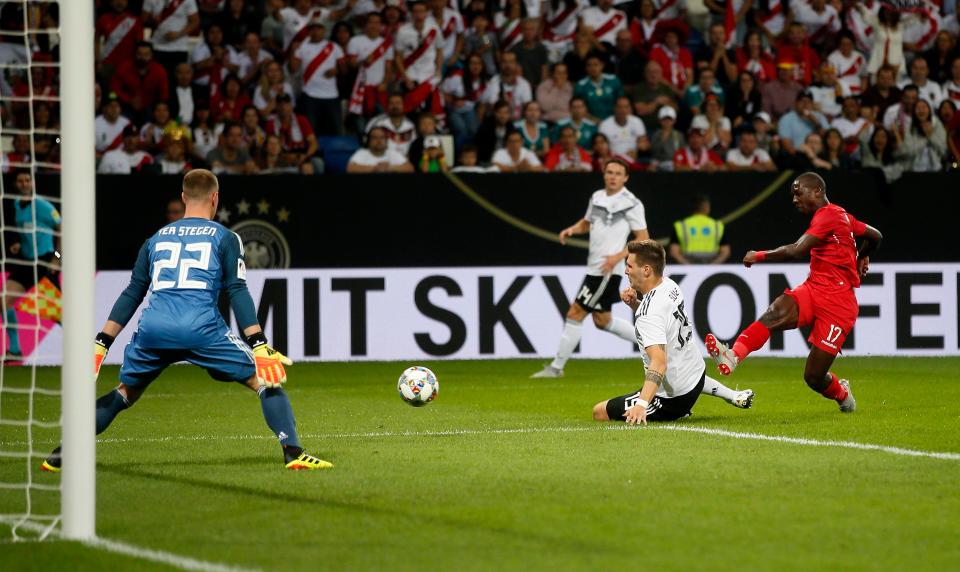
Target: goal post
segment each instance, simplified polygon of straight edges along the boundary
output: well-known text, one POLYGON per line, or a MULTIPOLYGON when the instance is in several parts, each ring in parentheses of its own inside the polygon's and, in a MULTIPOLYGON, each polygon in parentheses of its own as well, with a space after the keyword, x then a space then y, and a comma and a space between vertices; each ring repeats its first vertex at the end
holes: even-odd
POLYGON ((94 6, 92 0, 69 0, 60 2, 61 42, 62 169, 61 188, 63 217, 62 228, 63 261, 62 266, 63 317, 62 416, 63 460, 61 488, 62 537, 74 540, 88 540, 95 538, 95 403, 96 385, 93 378, 94 292, 95 268, 95 157, 93 146, 95 140, 94 119, 95 102, 94 67, 94 6))

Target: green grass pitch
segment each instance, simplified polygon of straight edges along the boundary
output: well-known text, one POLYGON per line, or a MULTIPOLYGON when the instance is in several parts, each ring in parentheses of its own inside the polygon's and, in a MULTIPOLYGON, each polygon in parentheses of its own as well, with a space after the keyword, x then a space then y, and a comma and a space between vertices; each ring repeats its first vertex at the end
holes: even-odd
MULTIPOLYGON (((328 472, 289 472, 281 469, 279 449, 263 422, 257 398, 246 388, 214 382, 198 369, 180 365, 166 372, 135 407, 122 413, 98 443, 98 534, 106 538, 227 566, 268 570, 786 570, 960 570, 960 459, 913 457, 882 451, 756 440, 656 428, 629 428, 590 420, 593 403, 633 390, 641 384, 640 361, 572 361, 563 380, 531 380, 526 377, 543 364, 537 360, 424 362, 439 375, 439 399, 423 409, 406 406, 396 394, 395 380, 407 363, 302 364, 290 368, 289 392, 306 448, 337 465, 328 472)), ((752 359, 726 381, 759 394, 752 411, 737 410, 718 399, 702 396, 691 417, 678 425, 825 441, 842 441, 960 454, 960 359, 839 358, 835 371, 851 379, 859 410, 848 416, 803 385, 801 359, 752 359)), ((170 569, 162 565, 65 542, 9 543, 9 529, 0 525, 0 570, 170 569)), ((0 451, 26 450, 24 428, 0 427, 0 451)), ((0 482, 25 482, 25 461, 0 457, 0 482)), ((25 397, 3 393, 0 416, 7 420, 26 413, 25 397)), ((0 514, 23 510, 23 491, 0 490, 0 514)), ((55 419, 58 399, 37 395, 33 408, 38 419, 55 419)), ((7 389, 30 384, 28 369, 6 368, 2 382, 7 389)), ((34 511, 57 510, 57 493, 33 492, 34 511)), ((32 437, 44 452, 55 444, 58 431, 36 429, 32 437)), ((38 370, 38 386, 56 387, 58 371, 38 370)), ((103 369, 97 394, 108 391, 117 368, 103 369)), ((30 475, 34 482, 57 483, 59 478, 35 470, 30 475)))

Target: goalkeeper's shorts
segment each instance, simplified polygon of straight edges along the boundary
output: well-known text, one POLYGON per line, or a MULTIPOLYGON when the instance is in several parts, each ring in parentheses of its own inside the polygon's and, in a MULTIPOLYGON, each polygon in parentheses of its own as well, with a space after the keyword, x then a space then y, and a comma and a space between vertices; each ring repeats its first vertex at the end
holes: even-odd
POLYGON ((252 350, 233 333, 227 332, 220 340, 205 346, 188 349, 157 349, 140 347, 136 332, 129 344, 125 347, 123 363, 120 372, 120 382, 127 386, 145 388, 168 366, 180 362, 188 362, 205 369, 212 378, 219 381, 233 381, 244 383, 257 373, 252 350))

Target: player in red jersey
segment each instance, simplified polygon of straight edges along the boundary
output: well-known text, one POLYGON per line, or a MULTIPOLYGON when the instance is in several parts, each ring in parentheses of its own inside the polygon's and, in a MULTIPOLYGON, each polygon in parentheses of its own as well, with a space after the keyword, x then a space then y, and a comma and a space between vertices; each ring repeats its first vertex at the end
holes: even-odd
POLYGON ((878 230, 856 219, 841 207, 830 203, 826 195, 826 185, 819 175, 808 171, 796 178, 791 187, 793 203, 800 212, 813 215, 809 228, 795 243, 767 251, 748 251, 743 260, 745 267, 764 262, 784 262, 800 259, 810 254, 810 274, 804 283, 778 297, 760 317, 740 334, 731 349, 719 341, 712 333, 707 335, 705 341, 708 352, 715 361, 721 374, 728 375, 752 352, 761 348, 768 341, 771 331, 782 331, 810 325, 813 329, 808 340, 812 345, 805 367, 804 378, 808 386, 822 395, 839 403, 841 412, 853 412, 856 404, 847 380, 839 378, 829 370, 858 316, 858 305, 853 289, 858 287, 869 266, 869 254, 879 246, 883 236, 878 230), (858 250, 856 237, 863 237, 858 250))

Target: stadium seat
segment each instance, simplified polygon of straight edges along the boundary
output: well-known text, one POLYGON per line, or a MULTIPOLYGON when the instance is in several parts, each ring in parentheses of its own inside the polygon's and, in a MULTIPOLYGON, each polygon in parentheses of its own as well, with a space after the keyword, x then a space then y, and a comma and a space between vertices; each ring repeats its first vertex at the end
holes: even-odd
POLYGON ((317 136, 319 150, 325 164, 325 172, 333 174, 345 172, 348 161, 353 154, 360 146, 356 138, 348 136, 317 136))

